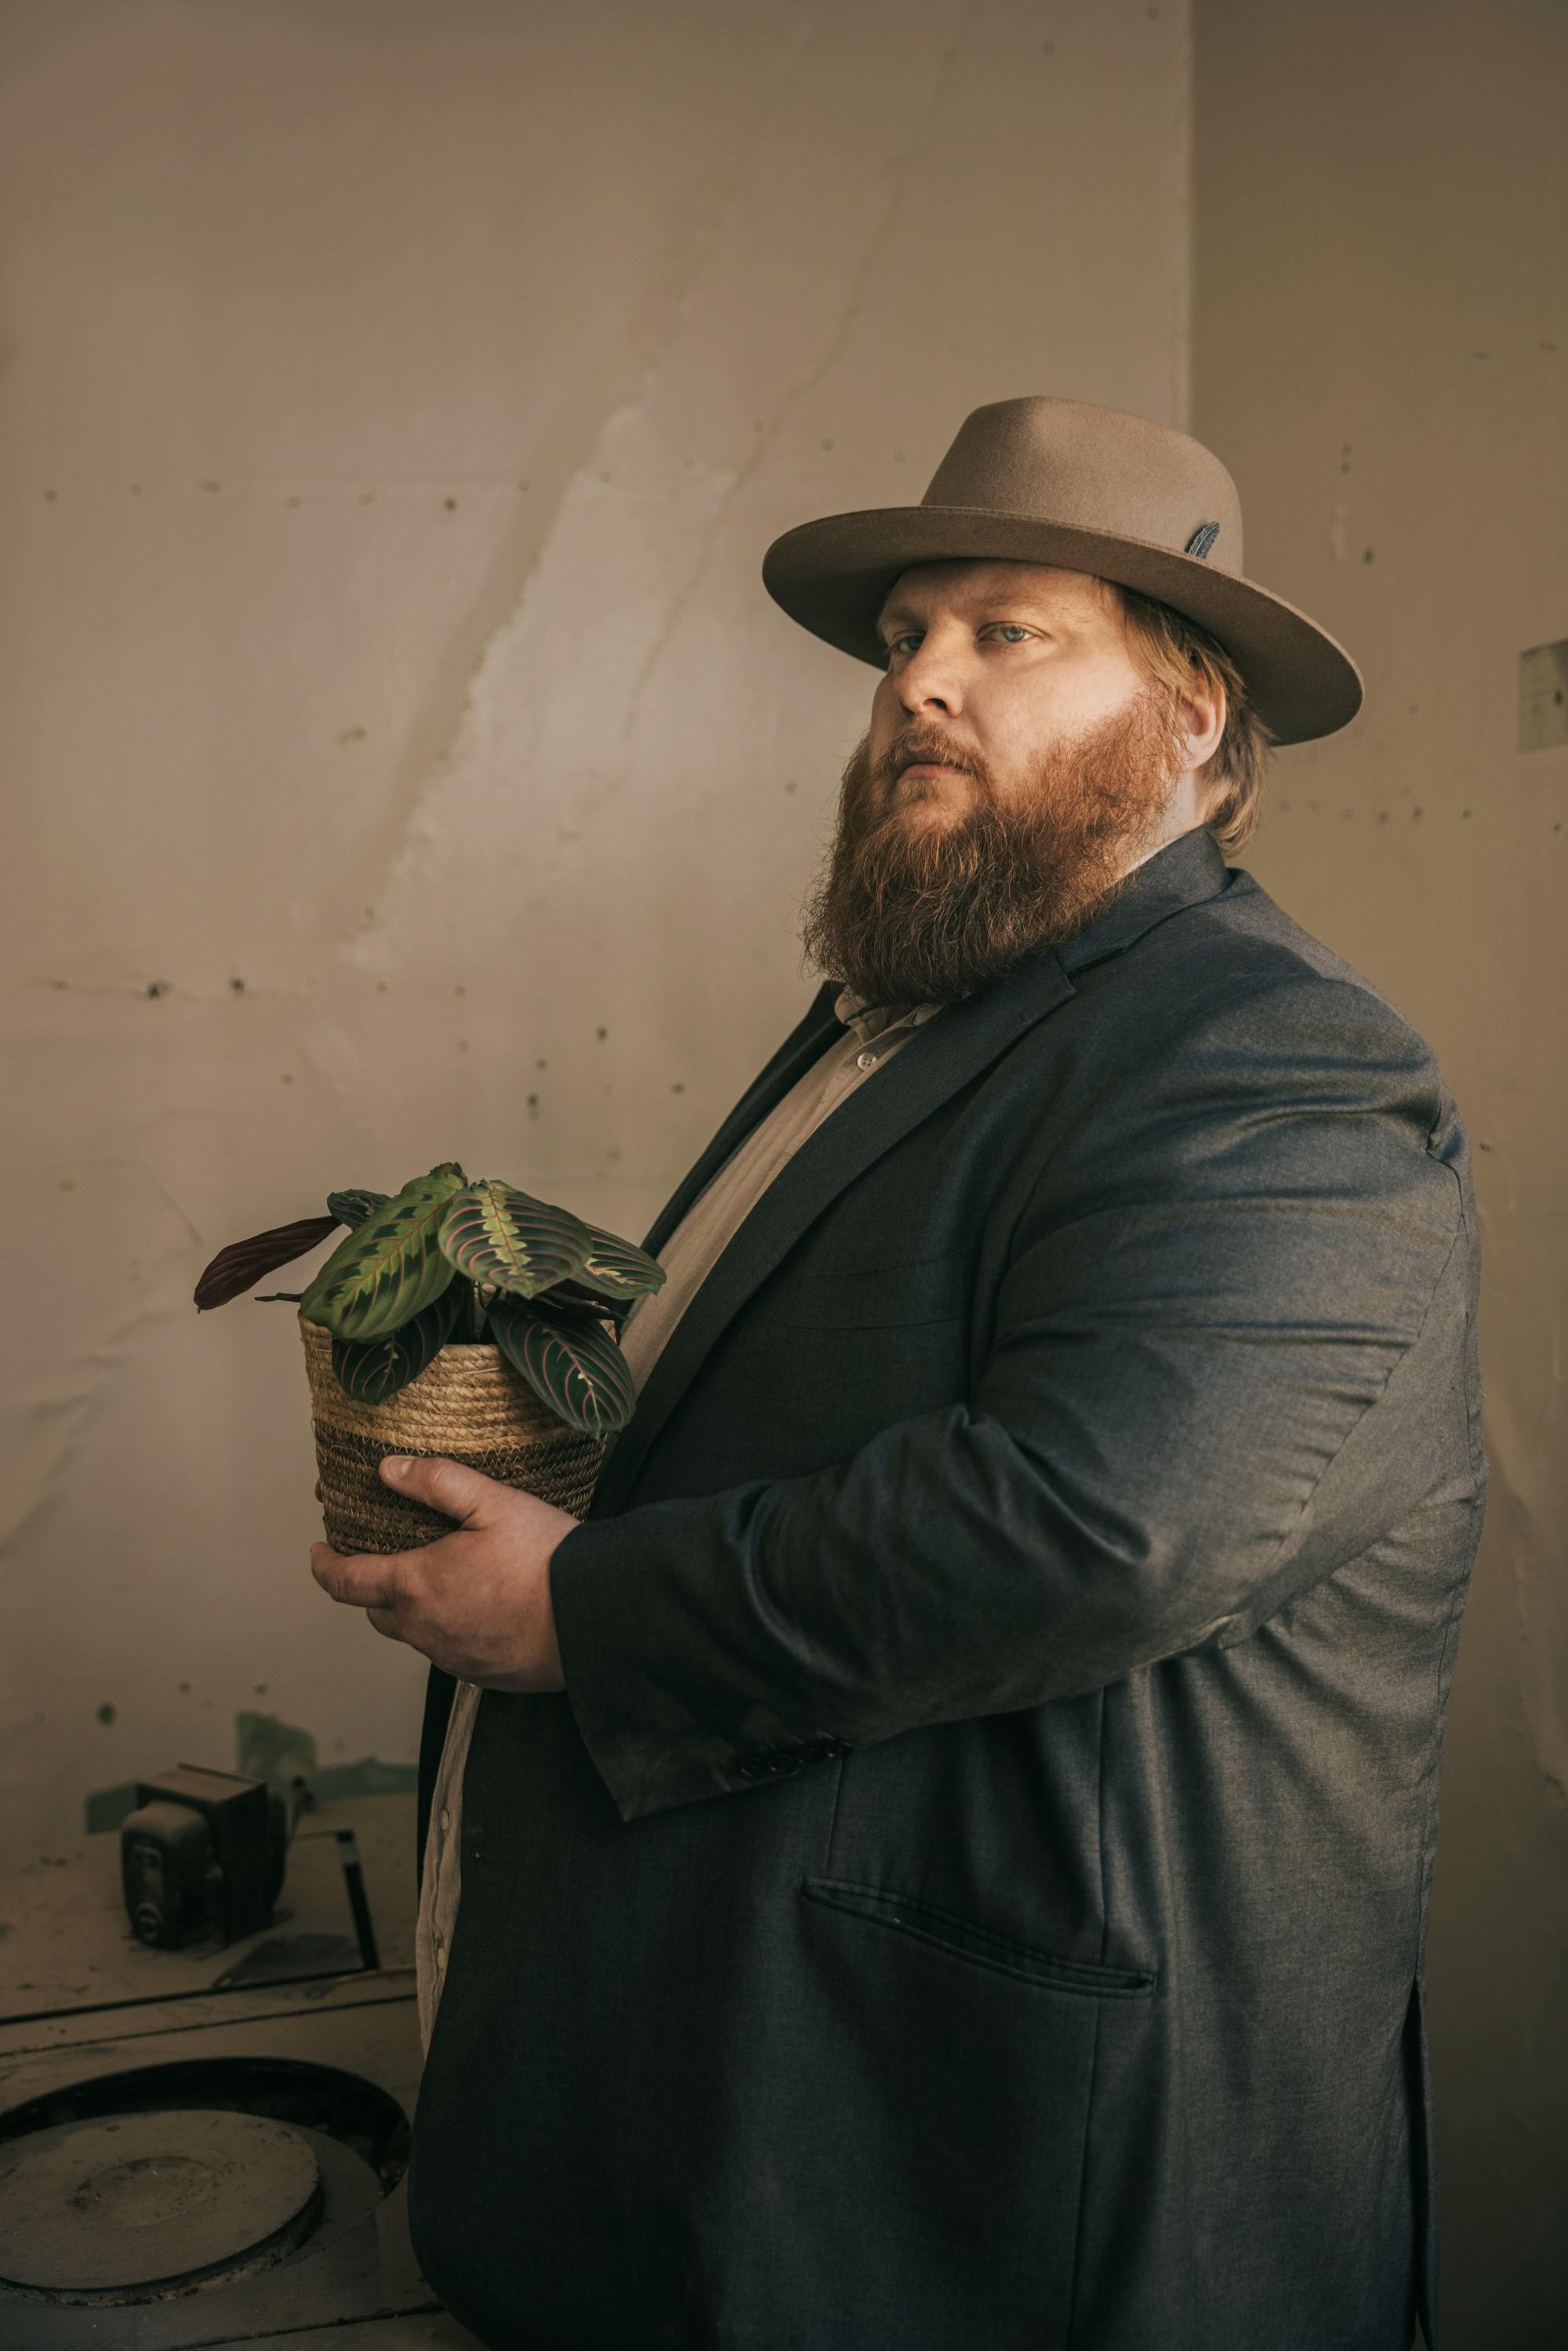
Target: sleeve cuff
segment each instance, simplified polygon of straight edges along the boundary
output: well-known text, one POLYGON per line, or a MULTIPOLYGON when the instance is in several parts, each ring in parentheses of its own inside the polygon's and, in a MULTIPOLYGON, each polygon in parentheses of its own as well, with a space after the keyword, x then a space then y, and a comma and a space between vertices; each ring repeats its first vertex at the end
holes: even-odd
MULTIPOLYGON (((708 1706, 684 1673, 678 1583, 648 1572, 658 1554, 711 1540, 711 1520, 731 1497, 707 1497, 644 1505, 604 1520, 581 1522, 559 1542, 549 1564, 552 1605, 567 1698, 587 1751, 624 1822, 706 1798, 743 1792, 848 1752, 850 1742, 826 1732, 806 1734, 737 1687, 711 1687, 708 1706)), ((701 1654, 703 1643, 687 1635, 685 1652, 701 1654)))

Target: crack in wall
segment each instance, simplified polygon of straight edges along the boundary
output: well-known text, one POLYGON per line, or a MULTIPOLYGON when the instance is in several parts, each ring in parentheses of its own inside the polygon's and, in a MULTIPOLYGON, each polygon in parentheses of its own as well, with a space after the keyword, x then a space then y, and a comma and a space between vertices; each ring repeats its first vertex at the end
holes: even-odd
MULTIPOLYGON (((827 342, 817 360, 787 393, 769 424, 730 479, 701 533, 696 558, 684 584, 673 595, 664 621, 633 680, 621 729, 622 744, 629 746, 647 688, 705 579, 713 550, 741 490, 751 480, 783 430, 827 377, 847 347, 862 298, 894 219, 904 178, 920 152, 946 98, 946 78, 961 47, 961 35, 955 35, 939 57, 929 98, 901 152, 885 161, 880 171, 884 194, 861 256, 853 270, 827 342)), ((624 779, 623 770, 609 779, 599 794, 578 810, 585 831, 624 779)))
MULTIPOLYGON (((621 322, 612 348, 591 384, 575 384, 559 405, 568 421, 556 435, 544 434, 528 449, 529 482, 555 476, 557 486, 548 507, 520 538, 525 552, 502 563, 508 576, 498 614, 481 626, 478 645, 454 695, 444 747, 433 755, 421 750, 412 769, 395 776, 377 831, 391 841, 367 894, 377 907, 408 857, 408 838, 421 809, 474 727, 488 669, 527 604, 552 548, 573 490, 621 417, 633 413, 666 353, 678 343, 695 292, 702 285, 734 197, 754 169, 755 148, 794 96, 797 78, 780 76, 773 85, 772 100, 752 137, 741 142, 740 158, 715 192, 674 295, 658 290, 645 301, 640 320, 621 322)), ((359 917, 345 941, 350 960, 363 961, 359 950, 382 926, 378 913, 359 917)))
MULTIPOLYGON (((454 739, 400 818, 402 835, 372 916, 360 925, 345 951, 361 968, 381 968, 407 925, 384 901, 424 877, 421 853, 444 839, 442 794, 464 799, 465 820, 481 829, 485 794, 497 792, 494 734, 505 725, 507 768, 522 773, 538 758, 573 796, 570 821, 524 833, 513 860, 502 845, 465 894, 465 912, 476 922, 480 904, 516 872, 517 891, 547 898, 558 881, 567 845, 580 838, 626 783, 632 750, 652 683, 693 603, 737 499, 783 432, 843 355, 890 231, 908 173, 926 149, 948 94, 948 79, 963 44, 956 34, 936 57, 918 111, 900 128, 896 148, 876 169, 882 190, 818 353, 790 386, 742 462, 727 472, 708 468, 708 480, 722 485, 676 580, 661 554, 657 579, 643 583, 643 609, 658 597, 658 616, 629 682, 612 685, 621 707, 611 743, 595 745, 589 728, 585 747, 563 731, 560 711, 521 692, 520 671, 543 659, 549 616, 534 611, 547 559, 564 549, 569 597, 579 586, 570 577, 573 552, 591 562, 596 528, 593 475, 608 481, 618 438, 643 428, 660 449, 656 414, 663 372, 682 345, 683 330, 700 295, 713 292, 704 275, 717 257, 741 190, 760 167, 755 151, 731 180, 707 225, 703 258, 676 303, 659 350, 643 370, 636 395, 604 420, 597 440, 602 465, 580 467, 556 501, 549 537, 538 549, 513 607, 497 622, 474 669, 454 739)), ((634 509, 626 544, 630 566, 646 552, 636 538, 634 509)), ((769 119, 780 118, 793 89, 781 89, 769 119)), ((517 823, 516 811, 497 804, 503 826, 517 823)), ((626 601, 635 626, 637 596, 628 588, 626 601)), ((659 506, 655 520, 668 529, 668 507, 659 506)), ((582 691, 592 701, 591 674, 582 691)))

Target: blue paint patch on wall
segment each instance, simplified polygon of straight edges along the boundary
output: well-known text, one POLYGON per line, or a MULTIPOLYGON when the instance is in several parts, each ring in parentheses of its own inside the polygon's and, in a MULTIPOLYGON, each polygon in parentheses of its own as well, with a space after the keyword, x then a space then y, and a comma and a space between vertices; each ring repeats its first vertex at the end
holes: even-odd
POLYGON ((236 1759, 234 1768, 245 1775, 264 1780, 285 1794, 296 1775, 302 1775, 318 1800, 324 1802, 350 1796, 412 1792, 417 1787, 418 1763, 387 1763, 373 1756, 339 1764, 319 1763, 315 1738, 308 1731, 268 1714, 244 1709, 235 1717, 236 1759))
MULTIPOLYGON (((264 1781, 287 1795, 296 1776, 302 1776, 319 1802, 362 1795, 413 1792, 417 1787, 418 1763, 390 1763, 373 1756, 341 1763, 320 1763, 314 1735, 273 1715, 243 1709, 235 1718, 235 1761, 219 1767, 264 1781)), ((129 1781, 87 1793, 83 1810, 84 1832, 89 1834, 113 1833, 137 1805, 136 1782, 129 1781)), ((187 1752, 183 1759, 197 1765, 205 1761, 199 1752, 187 1752)), ((149 1770, 165 1768, 162 1759, 149 1770)))

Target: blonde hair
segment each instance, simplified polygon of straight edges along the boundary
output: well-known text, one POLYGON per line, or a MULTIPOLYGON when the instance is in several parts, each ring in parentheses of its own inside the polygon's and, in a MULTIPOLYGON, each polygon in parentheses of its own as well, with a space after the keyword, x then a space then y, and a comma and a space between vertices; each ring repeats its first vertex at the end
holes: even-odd
POLYGON ((1166 603, 1114 581, 1102 583, 1122 612, 1131 647, 1155 684, 1168 690, 1172 703, 1197 679, 1212 691, 1223 689, 1227 715, 1221 739, 1200 772, 1219 789, 1204 820, 1227 861, 1248 843, 1256 829, 1272 734, 1251 705, 1244 681, 1229 653, 1207 631, 1166 603))

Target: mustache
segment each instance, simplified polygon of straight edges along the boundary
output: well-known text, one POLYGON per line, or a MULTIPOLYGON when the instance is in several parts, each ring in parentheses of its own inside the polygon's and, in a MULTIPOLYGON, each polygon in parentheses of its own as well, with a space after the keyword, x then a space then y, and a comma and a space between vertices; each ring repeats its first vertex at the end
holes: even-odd
POLYGON ((925 763, 956 768, 972 775, 983 775, 983 768, 971 755, 962 753, 928 731, 908 733, 889 747, 876 765, 875 780, 880 783, 894 780, 906 765, 925 763))

